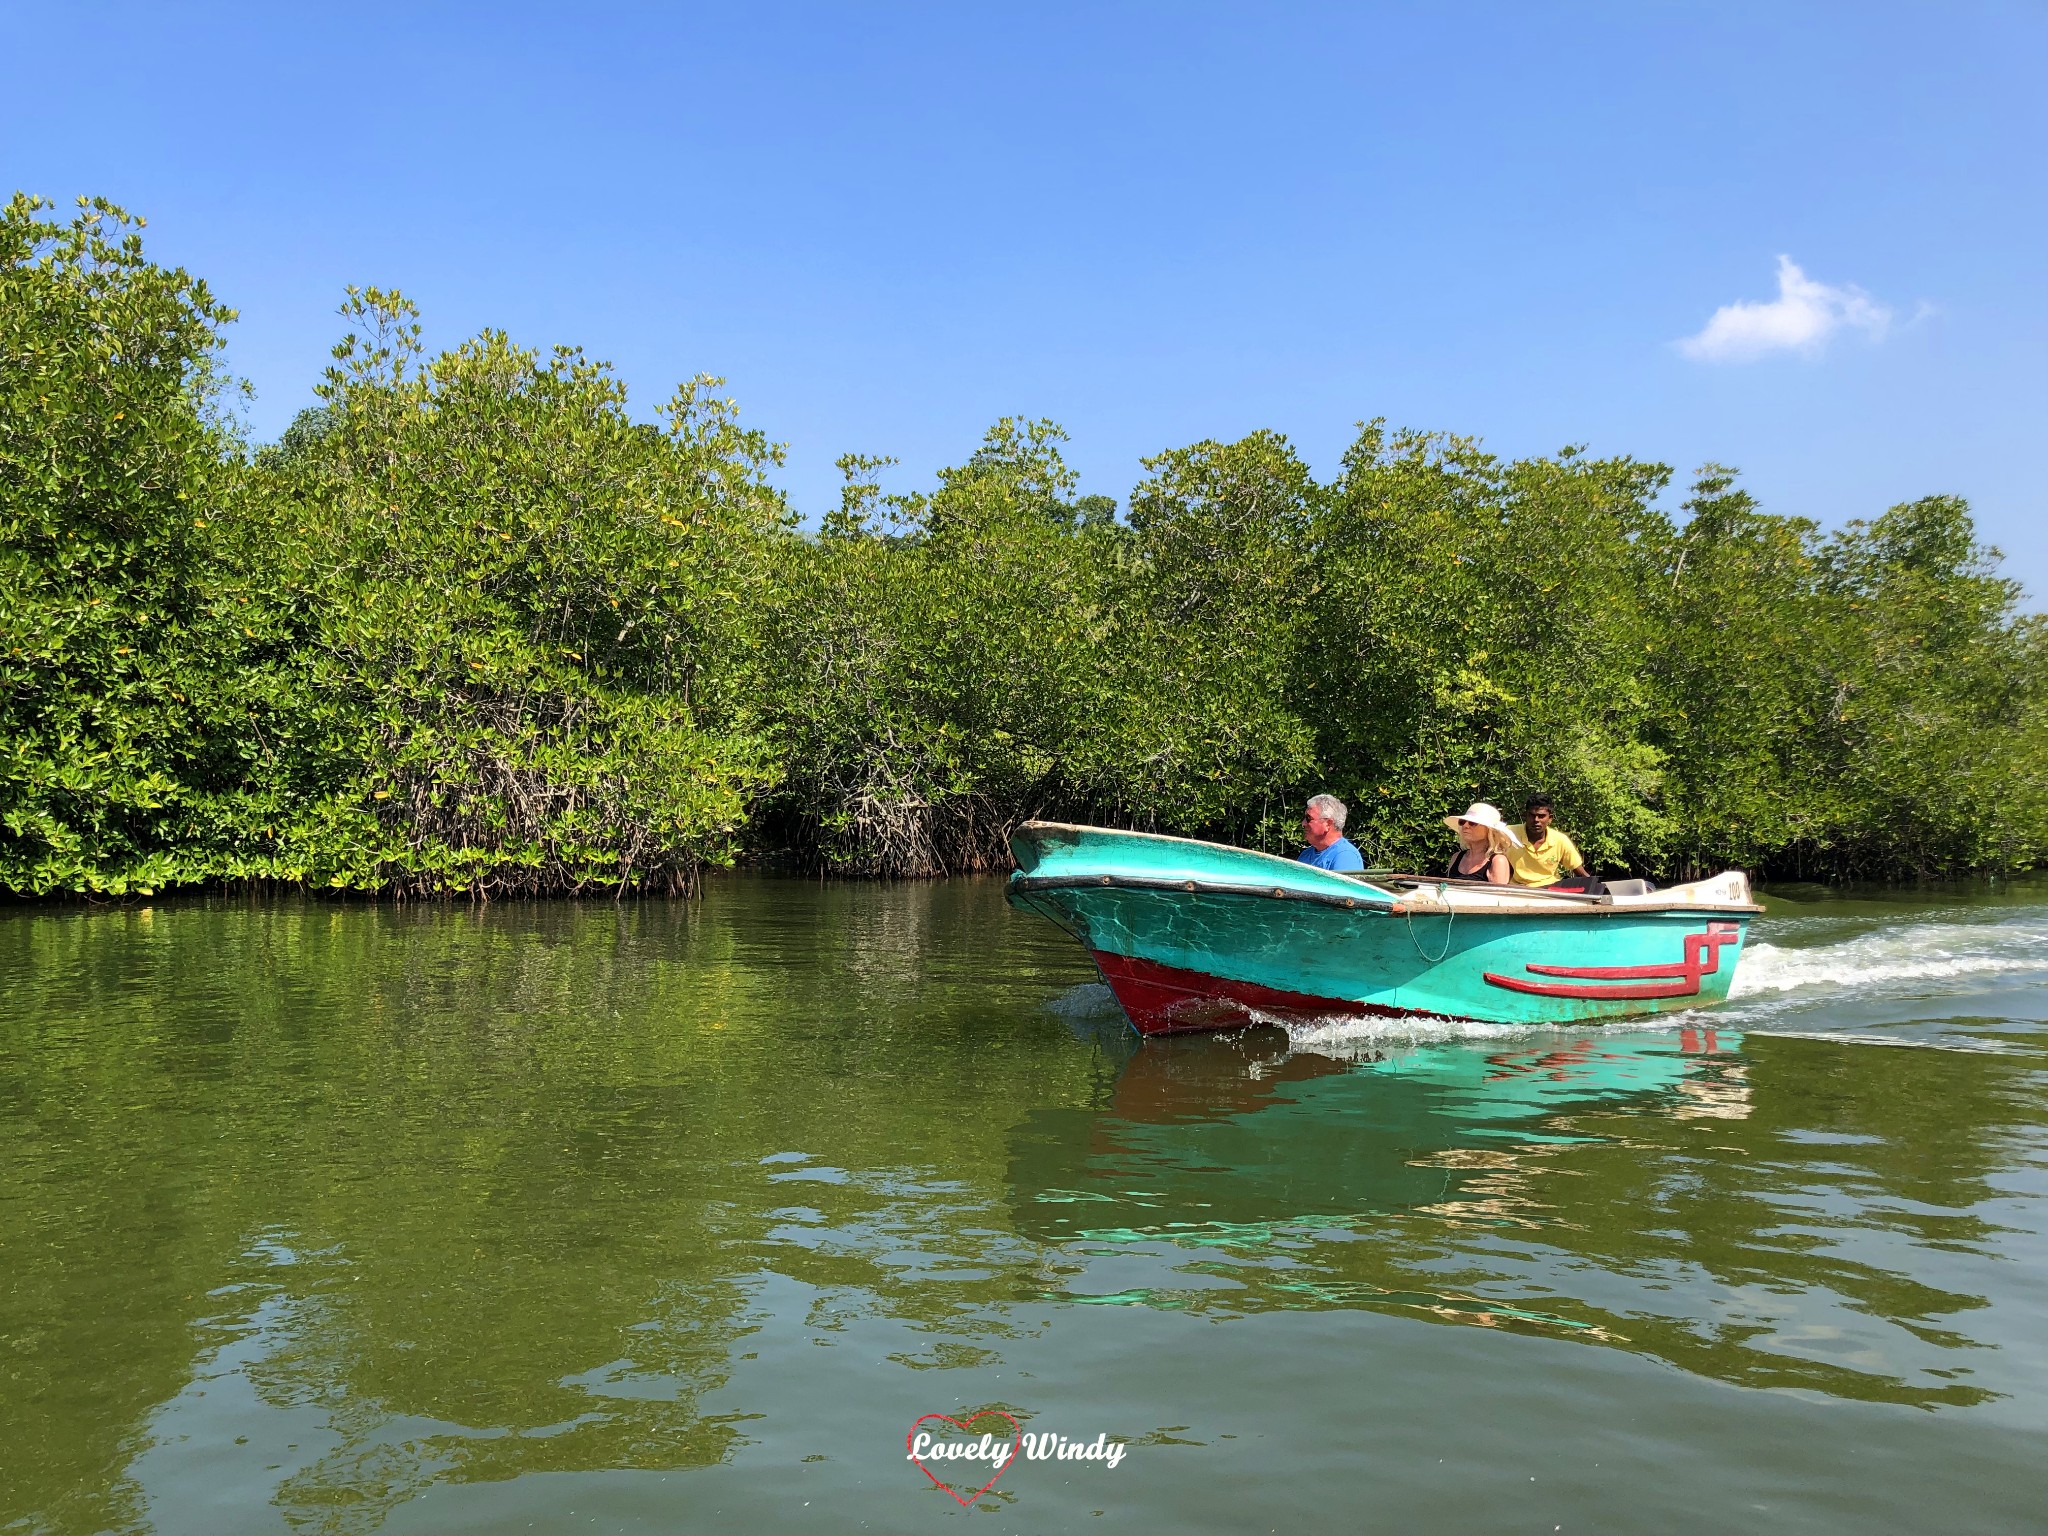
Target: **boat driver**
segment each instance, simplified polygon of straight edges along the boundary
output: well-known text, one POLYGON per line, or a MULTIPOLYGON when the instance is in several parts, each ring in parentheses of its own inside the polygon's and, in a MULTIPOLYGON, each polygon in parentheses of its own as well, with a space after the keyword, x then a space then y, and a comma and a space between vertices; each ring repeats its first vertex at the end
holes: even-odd
POLYGON ((1585 868, 1580 851, 1569 837, 1552 825, 1554 810, 1552 798, 1546 794, 1531 794, 1524 803, 1525 821, 1512 829, 1521 844, 1507 850, 1514 885, 1569 891, 1594 891, 1598 884, 1585 868))
POLYGON ((1298 861, 1322 869, 1338 872, 1361 871, 1365 867, 1360 851, 1342 834, 1347 818, 1347 809, 1343 802, 1328 794, 1318 794, 1309 800, 1302 819, 1303 838, 1308 845, 1298 856, 1298 861))

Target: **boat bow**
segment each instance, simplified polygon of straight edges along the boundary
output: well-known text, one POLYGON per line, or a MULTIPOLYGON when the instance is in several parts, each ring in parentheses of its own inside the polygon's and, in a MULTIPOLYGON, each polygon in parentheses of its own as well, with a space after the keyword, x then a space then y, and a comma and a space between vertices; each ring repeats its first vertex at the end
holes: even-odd
POLYGON ((1054 823, 1029 822, 1012 833, 1011 848, 1017 868, 1009 887, 1013 897, 1076 887, 1103 887, 1307 900, 1351 910, 1363 908, 1393 909, 1396 895, 1366 881, 1258 851, 1155 834, 1054 823))

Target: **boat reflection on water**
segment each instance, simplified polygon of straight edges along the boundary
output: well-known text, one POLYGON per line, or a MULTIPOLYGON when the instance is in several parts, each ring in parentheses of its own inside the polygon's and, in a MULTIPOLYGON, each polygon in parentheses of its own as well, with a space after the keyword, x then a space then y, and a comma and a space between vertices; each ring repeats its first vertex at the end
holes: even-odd
POLYGON ((1307 1049, 1278 1029, 1148 1042, 1130 1055, 1101 1108, 1034 1111, 1012 1140, 1011 1197, 1019 1232, 1046 1244, 1045 1293, 1061 1300, 1199 1310, 1221 1317, 1287 1309, 1365 1309, 1621 1346, 1717 1379, 1929 1406, 1982 1400, 1926 1321, 1981 1306, 1978 1298, 1925 1291, 1901 1299, 1886 1275, 1830 1245, 1789 1236, 1797 1179, 1753 1154, 1783 1150, 1777 1129, 1756 1127, 1751 1067, 1739 1034, 1688 1027, 1633 1034, 1602 1030, 1425 1042, 1310 1037, 1307 1049), (1836 1341, 1777 1346, 1780 1329, 1836 1341))
POLYGON ((1013 1185, 1030 1191, 1031 1229, 1040 1236, 1164 1230, 1183 1240, 1205 1231, 1233 1242, 1372 1212, 1478 1213, 1475 1196, 1496 1219, 1541 1221, 1541 1202, 1504 1199, 1500 1174, 1560 1143, 1585 1138, 1572 1117, 1576 1111, 1654 1108, 1673 1115, 1741 1116, 1748 1108, 1739 1036, 1696 1030, 1650 1036, 1591 1031, 1564 1036, 1418 1045, 1330 1042, 1319 1049, 1295 1049, 1280 1029, 1150 1041, 1129 1057, 1106 1113, 1041 1109, 1018 1139, 1013 1185))

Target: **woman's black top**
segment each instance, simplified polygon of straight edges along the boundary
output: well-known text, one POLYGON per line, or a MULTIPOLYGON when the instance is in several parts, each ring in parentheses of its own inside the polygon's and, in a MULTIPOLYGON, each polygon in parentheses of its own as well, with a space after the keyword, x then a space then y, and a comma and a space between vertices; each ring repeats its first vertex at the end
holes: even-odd
POLYGON ((1462 846, 1453 856, 1446 869, 1446 878, 1484 881, 1488 878, 1493 852, 1490 847, 1480 869, 1475 875, 1462 872, 1460 866, 1465 856, 1462 846))

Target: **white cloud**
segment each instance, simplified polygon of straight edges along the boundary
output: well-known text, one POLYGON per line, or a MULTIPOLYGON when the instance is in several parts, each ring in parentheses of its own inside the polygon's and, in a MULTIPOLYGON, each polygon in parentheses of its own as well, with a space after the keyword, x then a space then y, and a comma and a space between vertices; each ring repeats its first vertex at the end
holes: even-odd
POLYGON ((1811 280, 1787 255, 1778 257, 1779 297, 1769 302, 1738 301, 1717 309, 1700 332, 1676 343, 1682 355, 1699 362, 1730 363, 1751 361, 1776 351, 1791 351, 1811 355, 1818 352, 1835 332, 1846 326, 1862 330, 1874 341, 1883 339, 1893 319, 1891 310, 1854 285, 1836 286, 1811 280))

